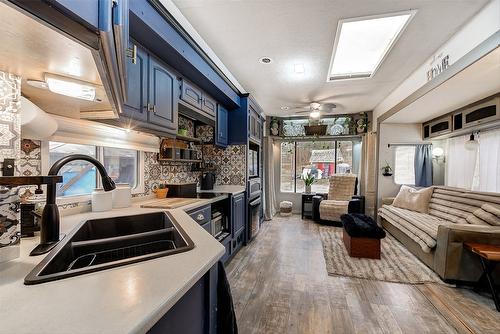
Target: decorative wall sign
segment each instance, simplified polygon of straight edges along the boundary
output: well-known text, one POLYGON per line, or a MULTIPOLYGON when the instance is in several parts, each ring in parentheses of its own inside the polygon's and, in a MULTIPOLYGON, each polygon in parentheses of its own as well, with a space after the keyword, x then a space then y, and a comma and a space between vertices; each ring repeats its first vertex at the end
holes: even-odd
POLYGON ((433 79, 439 75, 444 71, 450 66, 449 59, 449 55, 444 55, 440 54, 434 58, 430 63, 431 67, 427 72, 427 81, 429 81, 433 79))

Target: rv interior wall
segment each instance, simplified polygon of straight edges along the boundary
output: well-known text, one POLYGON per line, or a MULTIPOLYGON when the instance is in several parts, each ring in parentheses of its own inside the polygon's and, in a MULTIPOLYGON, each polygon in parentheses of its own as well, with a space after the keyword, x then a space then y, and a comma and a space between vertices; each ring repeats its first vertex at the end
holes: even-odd
POLYGON ((438 148, 443 149, 443 154, 440 156, 433 156, 433 185, 445 185, 445 172, 446 168, 447 146, 447 140, 443 139, 443 140, 432 140, 433 149, 438 148))
POLYGON ((454 35, 426 61, 416 70, 397 88, 376 107, 373 112, 373 125, 376 129, 378 118, 408 96, 420 88, 427 83, 427 76, 426 74, 429 69, 429 65, 434 57, 441 54, 450 56, 450 66, 476 47, 482 42, 486 40, 500 29, 500 22, 498 14, 500 10, 500 0, 493 0, 487 5, 460 30, 454 35))
POLYGON ((380 207, 382 203, 382 198, 395 196, 398 192, 401 185, 395 183, 394 178, 394 174, 391 176, 383 176, 381 170, 387 161, 392 168, 394 168, 395 158, 395 146, 388 147, 388 144, 405 143, 417 144, 422 142, 421 135, 421 124, 395 124, 389 123, 387 124, 381 123, 378 135, 380 139, 379 144, 379 166, 377 167, 378 179, 378 206, 380 207))

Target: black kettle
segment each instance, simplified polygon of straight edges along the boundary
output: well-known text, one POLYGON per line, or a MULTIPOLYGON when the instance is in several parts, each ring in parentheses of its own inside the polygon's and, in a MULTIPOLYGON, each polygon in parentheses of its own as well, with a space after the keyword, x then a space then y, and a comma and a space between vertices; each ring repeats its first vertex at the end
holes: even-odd
POLYGON ((202 174, 201 190, 212 190, 214 187, 216 177, 214 173, 212 172, 206 172, 202 174))

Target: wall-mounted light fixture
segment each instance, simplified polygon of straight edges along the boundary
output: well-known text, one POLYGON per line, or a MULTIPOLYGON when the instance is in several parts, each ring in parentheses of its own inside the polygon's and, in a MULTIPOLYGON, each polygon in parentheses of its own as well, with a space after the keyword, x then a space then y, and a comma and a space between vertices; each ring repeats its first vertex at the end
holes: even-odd
POLYGON ((471 151, 475 151, 478 149, 479 145, 478 141, 475 138, 475 137, 474 133, 471 133, 469 140, 466 141, 464 145, 465 145, 465 149, 471 151))
POLYGON ((432 156, 434 160, 435 158, 436 162, 438 162, 442 159, 443 164, 445 161, 444 150, 440 147, 434 147, 432 151, 432 156))

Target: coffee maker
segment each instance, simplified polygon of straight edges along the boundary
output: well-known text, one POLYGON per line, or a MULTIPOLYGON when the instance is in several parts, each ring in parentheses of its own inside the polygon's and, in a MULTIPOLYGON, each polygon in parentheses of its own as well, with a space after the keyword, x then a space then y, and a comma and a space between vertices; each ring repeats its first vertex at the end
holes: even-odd
POLYGON ((214 173, 212 172, 204 172, 202 176, 201 186, 201 190, 212 190, 214 187, 216 177, 214 173))

